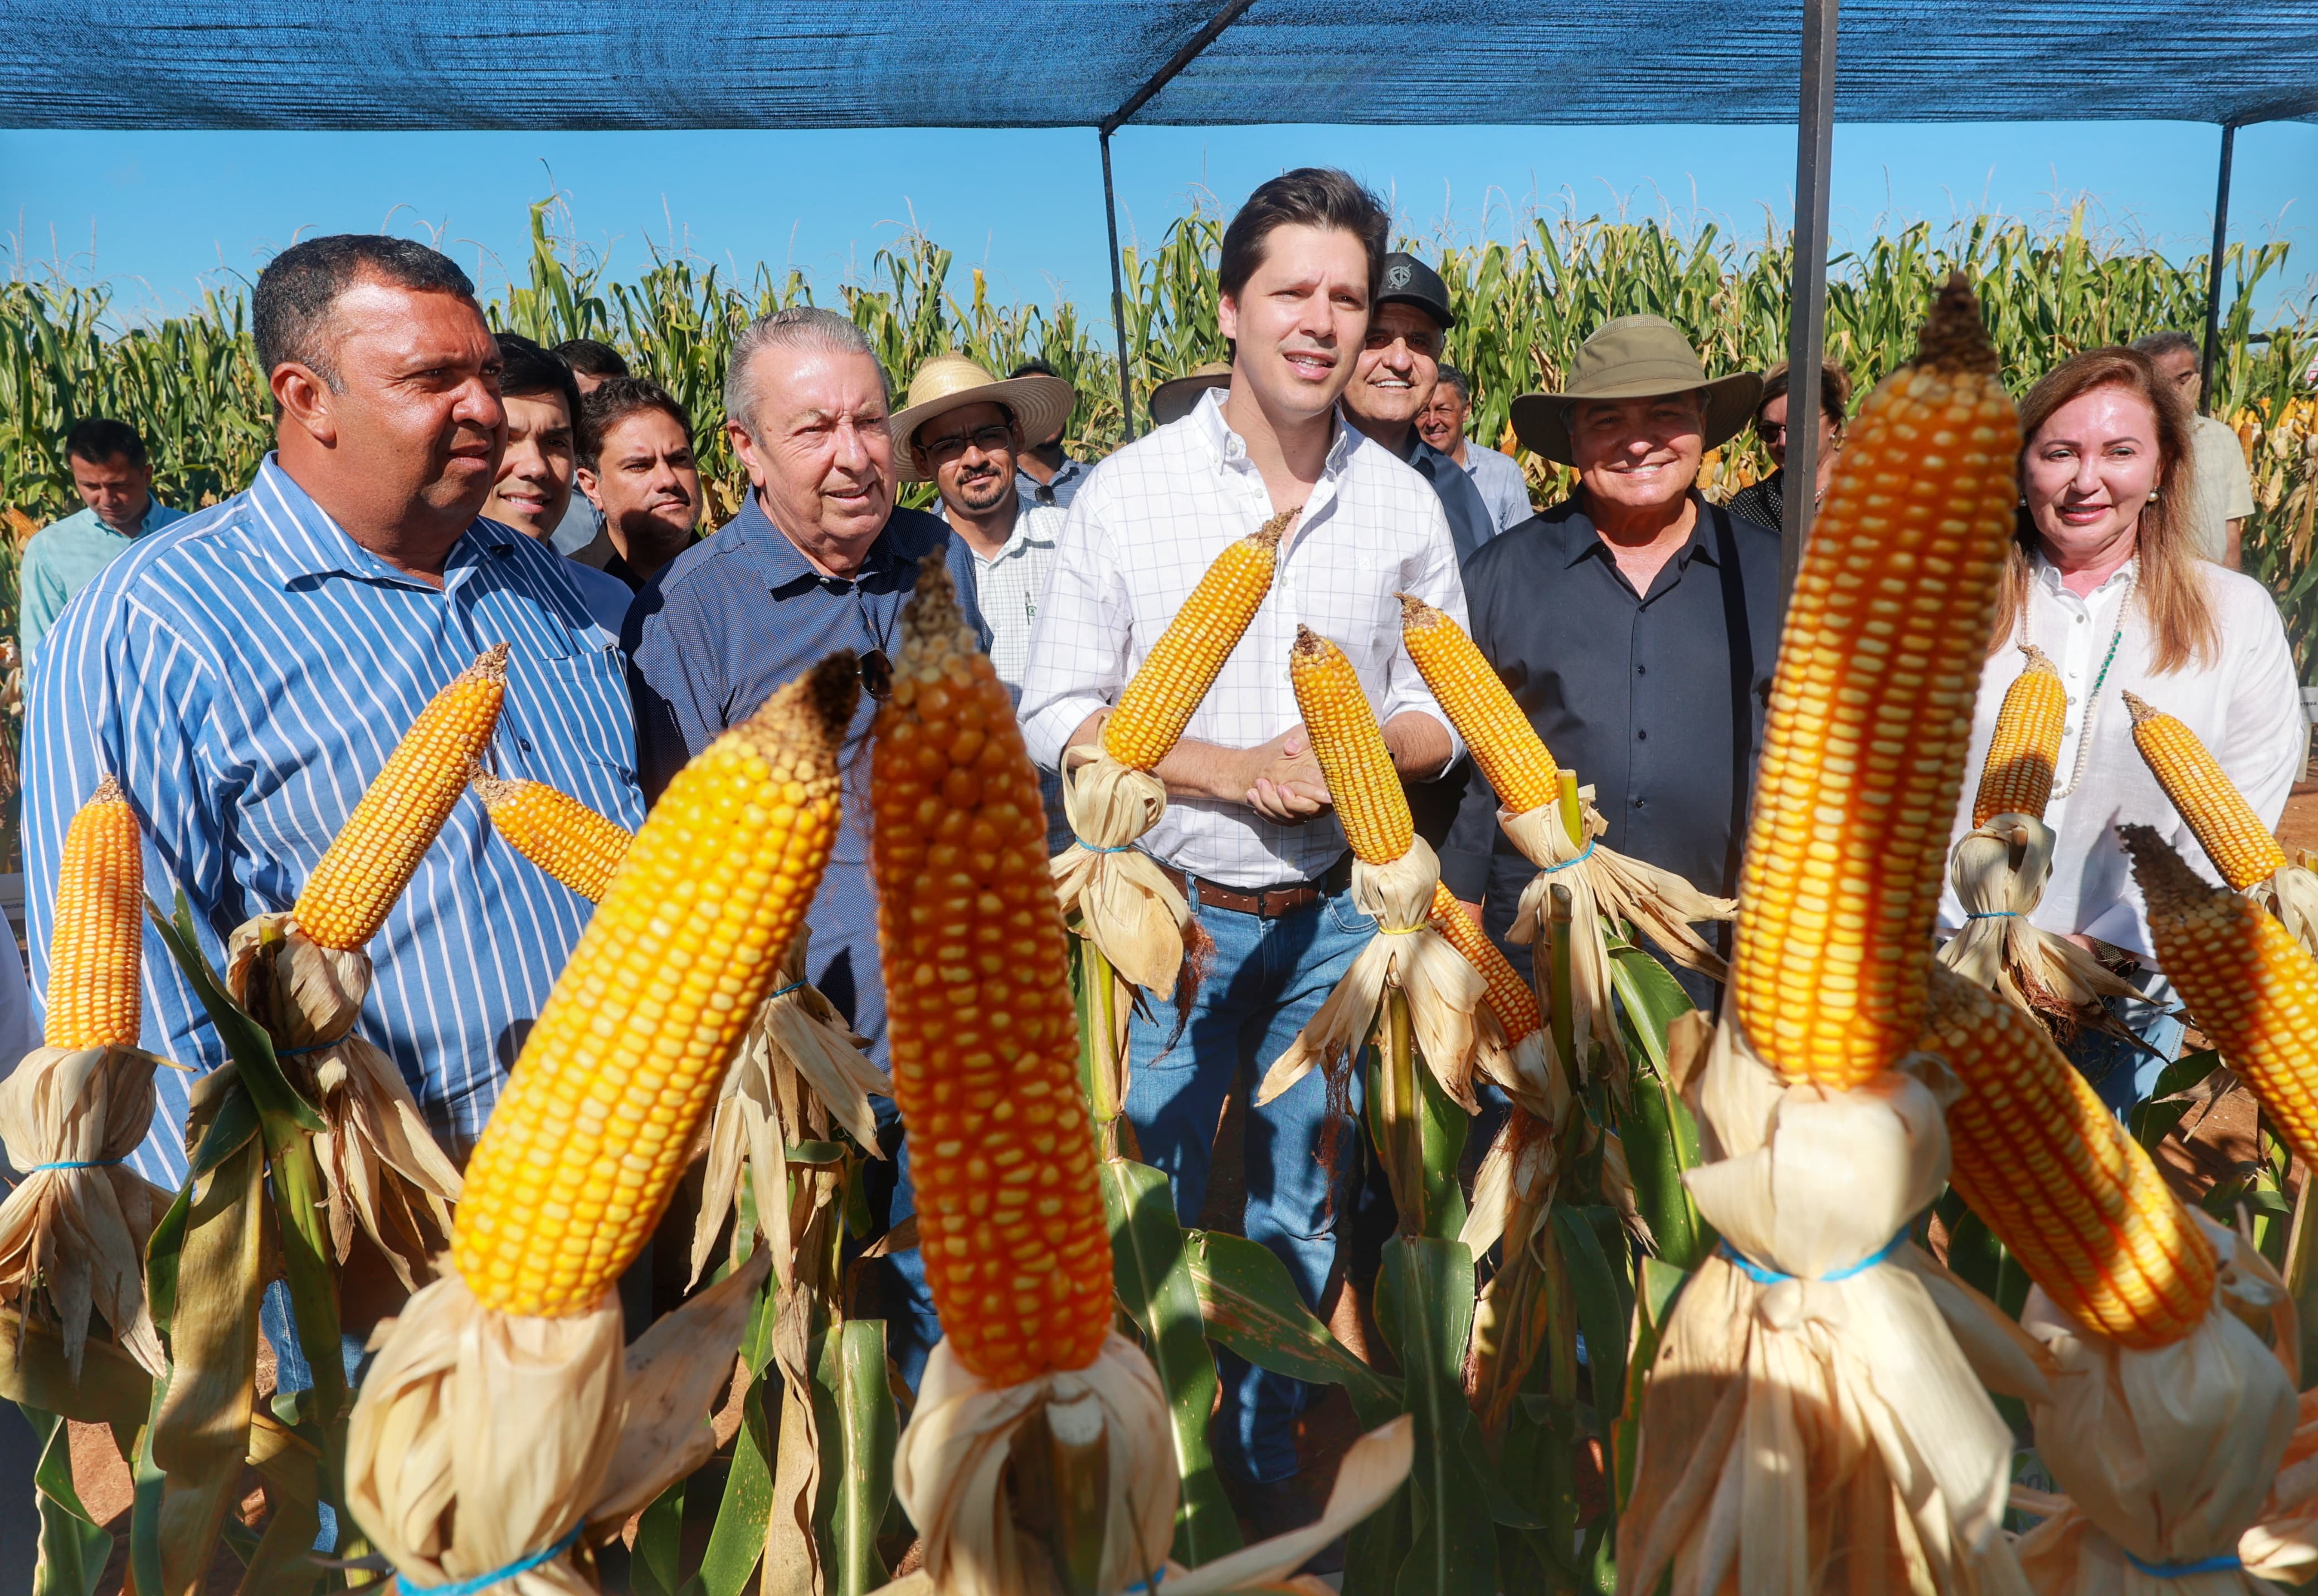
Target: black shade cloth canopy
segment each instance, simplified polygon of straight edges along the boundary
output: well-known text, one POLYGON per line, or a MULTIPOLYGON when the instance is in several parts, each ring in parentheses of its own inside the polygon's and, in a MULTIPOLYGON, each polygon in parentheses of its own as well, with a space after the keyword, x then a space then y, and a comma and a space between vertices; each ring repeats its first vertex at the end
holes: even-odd
MULTIPOLYGON (((0 125, 16 128, 594 129, 1098 126, 1216 17, 1218 0, 0 0, 0 125)), ((1794 122, 1802 0, 1256 0, 1133 116, 1138 124, 1794 122)), ((2151 119, 2219 122, 2318 119, 2318 0, 1844 0, 1837 120, 1905 122, 2151 119)))

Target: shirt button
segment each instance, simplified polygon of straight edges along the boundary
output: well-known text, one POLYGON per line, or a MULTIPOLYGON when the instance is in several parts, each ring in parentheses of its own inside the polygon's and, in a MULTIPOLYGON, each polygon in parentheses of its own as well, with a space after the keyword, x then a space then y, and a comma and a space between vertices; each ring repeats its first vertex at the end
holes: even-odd
POLYGON ((1641 810, 1645 808, 1647 803, 1643 798, 1636 797, 1631 801, 1632 807, 1637 810, 1641 810))
POLYGON ((2088 620, 2088 617, 2082 614, 2079 614, 2074 617, 2074 624, 2081 625, 2086 624, 2088 620))
POLYGON ((526 753, 533 753, 533 746, 528 740, 518 739, 518 745, 521 751, 526 753))
POLYGON ((1648 735, 1646 730, 1638 728, 1636 734, 1637 741, 1646 741, 1648 735))

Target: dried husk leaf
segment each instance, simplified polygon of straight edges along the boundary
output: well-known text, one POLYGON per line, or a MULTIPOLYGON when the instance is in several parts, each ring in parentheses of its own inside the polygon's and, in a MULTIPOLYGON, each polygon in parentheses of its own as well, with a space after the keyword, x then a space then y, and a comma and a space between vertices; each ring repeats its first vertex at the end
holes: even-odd
POLYGON ((286 1072, 311 1087, 309 1095, 328 1129, 312 1142, 327 1190, 333 1247, 340 1263, 347 1258, 357 1223, 383 1253, 406 1287, 415 1288, 450 1235, 450 1206, 462 1194, 460 1172, 438 1145, 395 1064, 376 1046, 353 1033, 372 980, 372 964, 366 953, 325 948, 306 936, 289 915, 265 915, 245 922, 228 939, 227 990, 270 1032, 286 1072))
POLYGON ((2270 1491, 2254 1525, 2240 1538, 2238 1552, 2248 1571, 2270 1580, 2299 1583, 2318 1571, 2318 1390, 2302 1392, 2297 1399, 2295 1427, 2270 1491))
POLYGON ((622 1312, 613 1293, 587 1312, 556 1319, 505 1314, 481 1305, 455 1270, 446 1268, 373 1336, 377 1357, 364 1382, 347 1431, 346 1504, 357 1521, 399 1573, 420 1587, 472 1579, 505 1568, 558 1541, 584 1520, 580 1546, 493 1587, 512 1596, 586 1596, 596 1590, 583 1548, 607 1537, 674 1479, 699 1465, 714 1445, 706 1417, 717 1389, 728 1377, 764 1262, 756 1259, 660 1321, 624 1352, 622 1312))
POLYGON ((1568 1076, 1556 1054, 1550 1029, 1542 1027, 1509 1044, 1494 1012, 1485 1002, 1477 1017, 1476 1069, 1516 1104, 1539 1120, 1558 1125, 1564 1120, 1569 1101, 1568 1076))
POLYGON ((2298 859, 2249 889, 2248 896, 2271 911, 2303 947, 2318 957, 2318 872, 2313 870, 2314 856, 2308 851, 2298 851, 2298 859))
POLYGON ((2066 1504, 2018 1542, 2019 1561, 2040 1596, 2118 1591, 2127 1596, 2219 1596, 2272 1589, 2266 1580, 2243 1568, 2153 1576, 2134 1566, 2126 1555, 2153 1565, 2193 1564, 2239 1554, 2242 1539, 2261 1516, 2296 1426, 2296 1400, 2291 1375, 2240 1317, 2269 1314, 2287 1301, 2284 1282, 2251 1248, 2203 1214, 2194 1214, 2215 1244, 2221 1264, 2212 1308, 2197 1330, 2170 1346, 2136 1352, 2085 1331, 2038 1290, 2031 1293, 2021 1324, 2046 1344, 2058 1368, 2048 1401, 2031 1404, 2038 1452, 2066 1495, 2066 1504))
POLYGON ((1377 933, 1289 1047, 1267 1070, 1255 1100, 1260 1105, 1276 1098, 1316 1066, 1330 1064, 1365 1043, 1389 984, 1407 993, 1411 1028, 1417 1048, 1444 1092, 1469 1113, 1478 1112, 1471 1077, 1478 1037, 1477 1014, 1487 996, 1486 978, 1430 924, 1431 908, 1440 873, 1436 853, 1419 837, 1398 861, 1378 867, 1355 859, 1352 868, 1352 893, 1357 906, 1378 921, 1377 933))
MULTIPOLYGON (((1727 978, 1726 962, 1691 927, 1694 924, 1730 920, 1736 913, 1736 900, 1703 893, 1681 876, 1600 845, 1608 824, 1593 804, 1594 788, 1580 789, 1583 825, 1591 850, 1571 842, 1558 804, 1548 804, 1520 815, 1499 810, 1499 825, 1520 851, 1544 872, 1568 864, 1555 875, 1566 884, 1580 878, 1600 912, 1631 923, 1676 962, 1721 981, 1727 978)), ((1524 893, 1523 906, 1527 911, 1530 895, 1542 890, 1534 881, 1524 893)))
POLYGON ((2054 834, 2042 820, 2027 814, 1999 814, 1958 839, 1950 855, 1950 881, 1968 920, 1936 954, 1940 963, 1973 984, 1994 990, 2021 1007, 2049 1017, 2065 1032, 2085 1025, 2130 1041, 2134 1034, 2106 1008, 2104 998, 2141 999, 2139 990, 2105 969, 2088 950, 2031 923, 2051 872, 2054 834))
POLYGON ((153 1122, 153 1057, 130 1048, 69 1049, 41 1047, 28 1054, 0 1085, 0 1139, 11 1168, 26 1173, 0 1205, 0 1301, 55 1326, 68 1365, 77 1379, 93 1311, 112 1329, 114 1341, 149 1373, 161 1374, 166 1361, 145 1302, 143 1273, 145 1246, 170 1196, 121 1163, 144 1141, 153 1122), (76 1168, 40 1168, 62 1162, 98 1166, 76 1168))
POLYGON ((1174 1596, 1217 1596, 1262 1590, 1327 1590, 1316 1580, 1296 1578, 1295 1569, 1368 1517, 1397 1492, 1411 1468, 1414 1451, 1413 1419, 1402 1414, 1361 1438, 1345 1454, 1321 1517, 1311 1524, 1215 1559, 1192 1571, 1169 1561, 1162 1588, 1174 1596))
POLYGON ((1113 1333, 1093 1365, 1003 1388, 985 1384, 939 1342, 930 1357, 912 1417, 900 1436, 894 1465, 894 1491, 923 1538, 926 1574, 941 1596, 1045 1596, 1057 1589, 1042 1549, 1019 1534, 1008 1487, 1008 1456, 1016 1432, 1037 1409, 1093 1400, 1101 1412, 1108 1465, 1104 1553, 1098 1584, 1101 1596, 1116 1596, 1164 1566, 1180 1487, 1165 1394, 1147 1357, 1135 1344, 1113 1333))
POLYGON ((1165 787, 1155 774, 1124 765, 1107 753, 1075 746, 1064 758, 1064 802, 1076 840, 1050 862, 1063 915, 1080 915, 1080 929, 1124 978, 1163 998, 1173 992, 1183 959, 1189 903, 1148 854, 1128 846, 1155 827, 1166 807, 1165 787))
POLYGON ((1764 1285, 1720 1251, 1704 1260, 1676 1303, 1644 1396, 1638 1480, 1619 1528, 1619 1591, 1648 1593, 1670 1569, 1674 1596, 1738 1591, 1779 1596, 1874 1590, 2021 1594, 2029 1589, 2000 1530, 2013 1443, 1916 1271, 1888 1262, 1830 1281, 1880 1253, 1942 1187, 1949 1163, 1943 1111, 1958 1088, 1944 1063, 1921 1054, 1846 1094, 1779 1081, 1726 1013, 1703 1065, 1685 1083, 1710 1161, 1685 1177, 1702 1213, 1741 1254, 1790 1278, 1764 1285))

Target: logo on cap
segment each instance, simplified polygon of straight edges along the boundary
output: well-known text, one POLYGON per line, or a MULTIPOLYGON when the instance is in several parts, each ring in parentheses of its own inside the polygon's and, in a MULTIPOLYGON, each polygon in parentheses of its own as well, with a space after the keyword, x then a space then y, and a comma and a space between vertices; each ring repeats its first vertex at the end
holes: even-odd
POLYGON ((1396 264, 1388 268, 1385 275, 1385 284, 1388 289, 1398 290, 1406 288, 1411 280, 1411 269, 1406 264, 1396 264))

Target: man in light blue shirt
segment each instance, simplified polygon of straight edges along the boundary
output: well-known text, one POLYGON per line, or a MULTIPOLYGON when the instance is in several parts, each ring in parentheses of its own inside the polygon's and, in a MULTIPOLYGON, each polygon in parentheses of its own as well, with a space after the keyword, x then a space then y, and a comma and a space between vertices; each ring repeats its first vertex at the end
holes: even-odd
POLYGON ((1500 534, 1535 515, 1522 467, 1507 455, 1465 436, 1472 408, 1469 380, 1460 370, 1443 363, 1431 399, 1415 424, 1425 442, 1454 461, 1474 482, 1500 534))
POLYGON ((20 648, 28 668, 40 644, 70 600, 139 538, 183 518, 184 512, 159 504, 151 495, 153 471, 140 437, 131 426, 118 420, 91 418, 75 424, 65 441, 67 462, 85 509, 55 522, 34 536, 26 546, 20 578, 20 648))
MULTIPOLYGON (((1016 458, 1015 484, 1024 505, 1066 509, 1092 467, 1088 463, 1065 455, 1061 442, 1069 419, 1068 414, 1053 425, 1051 436, 1029 440, 1016 458)), ((1042 360, 1025 361, 1012 370, 1009 381, 1041 376, 1065 382, 1048 363, 1042 360)))

